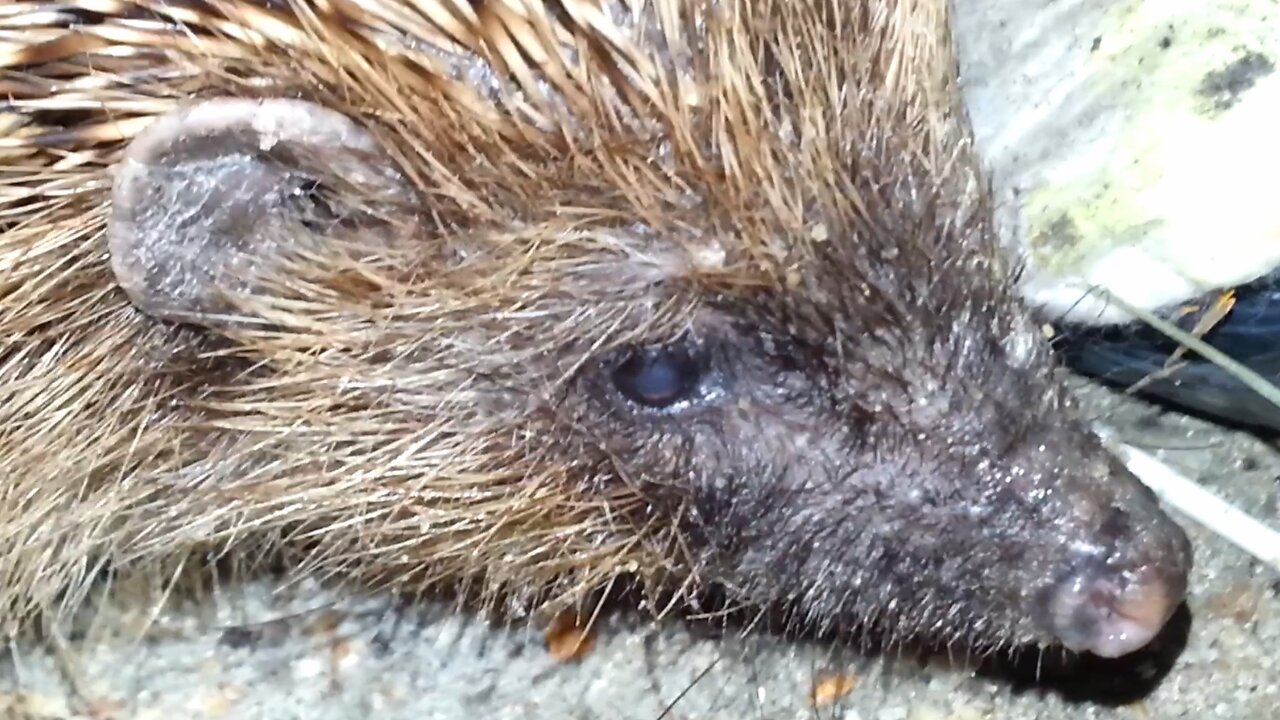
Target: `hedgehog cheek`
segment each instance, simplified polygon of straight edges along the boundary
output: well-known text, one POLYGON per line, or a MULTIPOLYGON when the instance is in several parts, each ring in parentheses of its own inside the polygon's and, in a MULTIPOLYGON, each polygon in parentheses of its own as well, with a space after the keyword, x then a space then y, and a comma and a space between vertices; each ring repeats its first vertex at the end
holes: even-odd
MULTIPOLYGON (((231 298, 274 293, 291 272, 288 262, 305 262, 319 253, 334 252, 342 243, 341 229, 374 217, 396 216, 385 207, 413 202, 413 194, 369 133, 345 116, 312 103, 285 99, 258 100, 223 98, 199 102, 158 118, 130 143, 116 169, 107 233, 111 270, 134 307, 157 319, 218 328, 246 320, 246 311, 231 298), (341 202, 325 204, 316 198, 318 188, 340 188, 341 202)), ((391 243, 406 229, 380 229, 359 234, 361 241, 391 243)))

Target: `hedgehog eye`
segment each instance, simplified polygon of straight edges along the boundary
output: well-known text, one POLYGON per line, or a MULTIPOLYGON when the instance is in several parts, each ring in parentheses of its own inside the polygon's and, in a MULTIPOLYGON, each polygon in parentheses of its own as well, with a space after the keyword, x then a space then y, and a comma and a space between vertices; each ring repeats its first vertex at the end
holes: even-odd
POLYGON ((612 380, 619 393, 632 401, 648 407, 659 408, 669 407, 695 395, 699 389, 705 372, 705 363, 698 357, 683 348, 667 347, 632 351, 612 372, 612 380))

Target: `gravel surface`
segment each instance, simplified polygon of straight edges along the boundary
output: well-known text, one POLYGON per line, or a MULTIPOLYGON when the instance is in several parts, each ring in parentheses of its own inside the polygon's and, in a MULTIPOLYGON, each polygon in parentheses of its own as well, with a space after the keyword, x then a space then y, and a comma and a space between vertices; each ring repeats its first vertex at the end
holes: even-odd
MULTIPOLYGON (((404 607, 387 598, 341 595, 307 582, 274 592, 268 581, 221 587, 204 603, 175 603, 163 612, 145 604, 103 610, 81 638, 12 648, 0 669, 0 717, 121 719, 130 718, 308 718, 639 718, 842 718, 848 720, 904 720, 1004 718, 1272 718, 1280 702, 1277 650, 1280 645, 1280 574, 1252 561, 1233 546, 1187 523, 1198 553, 1188 604, 1150 651, 1117 661, 1064 663, 1048 657, 980 664, 963 659, 900 653, 887 655, 786 640, 766 634, 718 633, 719 624, 650 623, 623 610, 604 619, 589 649, 576 660, 558 660, 561 645, 548 642, 544 625, 497 625, 439 603, 404 607), (139 640, 136 630, 154 616, 150 630, 139 640)), ((1280 452, 1270 444, 1083 383, 1086 406, 1120 433, 1276 527, 1280 452)))

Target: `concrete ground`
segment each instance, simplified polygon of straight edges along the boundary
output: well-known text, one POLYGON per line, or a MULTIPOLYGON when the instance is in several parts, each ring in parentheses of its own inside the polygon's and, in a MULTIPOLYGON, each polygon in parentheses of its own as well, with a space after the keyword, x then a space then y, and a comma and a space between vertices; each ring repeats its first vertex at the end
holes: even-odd
MULTIPOLYGON (((609 718, 648 720, 662 718, 906 720, 1022 718, 1227 718, 1235 720, 1273 718, 1280 703, 1280 573, 1257 564, 1229 544, 1187 523, 1198 557, 1187 608, 1149 652, 1118 661, 1065 665, 1044 659, 1024 658, 1021 665, 967 667, 962 659, 879 656, 757 635, 717 637, 705 627, 673 622, 655 626, 625 612, 606 618, 589 651, 576 661, 558 661, 540 626, 499 627, 441 604, 403 608, 387 597, 353 597, 305 584, 272 594, 269 582, 219 588, 210 603, 164 610, 140 642, 129 638, 152 608, 102 611, 94 628, 54 651, 51 644, 14 647, 0 665, 0 717, 111 720, 162 718, 327 719, 350 718, 609 718)), ((1149 450, 1274 526, 1279 525, 1280 455, 1276 446, 1082 383, 1087 408, 1121 432, 1123 439, 1149 450)))

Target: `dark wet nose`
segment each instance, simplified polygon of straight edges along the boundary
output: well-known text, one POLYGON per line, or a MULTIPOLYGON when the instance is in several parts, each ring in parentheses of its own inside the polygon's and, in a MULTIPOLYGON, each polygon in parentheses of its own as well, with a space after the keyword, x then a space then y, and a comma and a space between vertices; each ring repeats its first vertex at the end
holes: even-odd
POLYGON ((1145 646, 1159 633, 1182 601, 1186 590, 1186 573, 1181 569, 1163 569, 1156 566, 1146 566, 1139 569, 1115 569, 1103 562, 1086 562, 1076 571, 1051 588, 1044 607, 1047 628, 1068 648, 1075 651, 1087 651, 1102 657, 1113 658, 1128 654, 1145 646))

